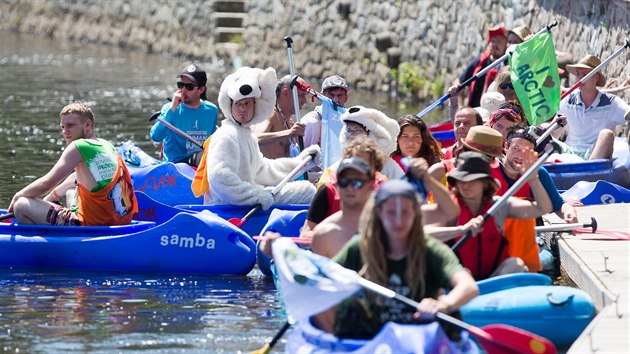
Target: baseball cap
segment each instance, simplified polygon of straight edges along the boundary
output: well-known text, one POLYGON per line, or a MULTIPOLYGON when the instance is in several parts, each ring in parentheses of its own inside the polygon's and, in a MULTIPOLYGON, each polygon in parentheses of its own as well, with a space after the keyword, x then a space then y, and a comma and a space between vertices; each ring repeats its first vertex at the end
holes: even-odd
POLYGON ((342 88, 349 91, 349 87, 346 80, 342 77, 338 75, 334 75, 326 78, 323 82, 322 87, 322 91, 332 88, 342 88))
POLYGON ((352 169, 364 174, 367 174, 371 179, 372 175, 371 170, 369 165, 363 158, 355 156, 356 157, 351 157, 343 159, 340 163, 337 169, 337 177, 339 177, 344 170, 352 169))
POLYGON ((490 43, 491 38, 497 36, 507 37, 506 31, 507 32, 505 27, 494 27, 488 29, 487 42, 488 43, 490 43))
POLYGON ((379 187, 375 195, 375 202, 376 206, 379 206, 386 201, 394 197, 400 196, 418 202, 418 195, 416 191, 412 185, 405 180, 399 179, 394 179, 386 182, 379 187))
POLYGON ((178 78, 184 76, 188 78, 192 81, 199 86, 205 86, 207 82, 207 78, 205 70, 195 64, 190 64, 183 69, 177 77, 178 78))

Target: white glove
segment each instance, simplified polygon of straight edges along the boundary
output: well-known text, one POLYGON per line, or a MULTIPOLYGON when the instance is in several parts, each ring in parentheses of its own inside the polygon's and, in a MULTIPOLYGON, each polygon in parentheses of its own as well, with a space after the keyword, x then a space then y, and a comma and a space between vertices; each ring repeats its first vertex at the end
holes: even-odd
POLYGON ((258 203, 262 205, 261 206, 262 210, 268 210, 274 203, 274 197, 270 189, 261 189, 258 194, 258 203))
POLYGON ((299 157, 303 160, 307 158, 307 156, 312 156, 312 160, 311 161, 307 166, 307 170, 309 170, 317 166, 321 166, 321 157, 320 146, 316 144, 314 144, 304 149, 298 156, 299 157))

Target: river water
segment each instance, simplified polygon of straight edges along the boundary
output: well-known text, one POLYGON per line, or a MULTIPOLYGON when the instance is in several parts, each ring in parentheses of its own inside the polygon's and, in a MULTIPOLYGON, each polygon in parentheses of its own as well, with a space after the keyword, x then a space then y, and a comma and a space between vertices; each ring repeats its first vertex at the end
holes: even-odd
MULTIPOLYGON (((246 277, 175 277, 144 275, 81 273, 44 273, 13 269, 0 269, 0 351, 16 353, 121 352, 164 353, 197 352, 245 352, 259 348, 275 334, 286 318, 273 284, 255 269, 246 277)), ((61 41, 0 31, 0 154, 0 209, 6 208, 15 192, 49 170, 58 158, 65 144, 59 131, 59 111, 64 105, 77 100, 90 102, 95 113, 97 136, 118 143, 129 139, 155 157, 159 146, 148 139, 148 117, 162 106, 175 88, 175 77, 187 61, 179 58, 147 54, 116 48, 61 41)), ((422 107, 412 104, 404 106, 382 95, 351 91, 349 103, 378 108, 393 117, 408 113, 417 113, 422 107)), ((220 83, 232 66, 219 63, 201 63, 209 71, 208 96, 215 103, 220 83)), ((437 121, 441 118, 438 112, 428 123, 437 121)), ((314 106, 310 103, 302 112, 307 113, 314 106)), ((319 87, 318 80, 311 80, 312 87, 319 87)), ((276 349, 284 348, 281 342, 276 349)))

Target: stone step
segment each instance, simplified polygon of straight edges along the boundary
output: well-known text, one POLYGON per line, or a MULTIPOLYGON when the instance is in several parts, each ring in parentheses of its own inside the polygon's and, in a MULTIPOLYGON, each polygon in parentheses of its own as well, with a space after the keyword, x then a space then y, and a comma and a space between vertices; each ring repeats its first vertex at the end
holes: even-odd
POLYGON ((211 15, 215 23, 216 27, 242 27, 246 16, 246 14, 242 13, 220 12, 216 12, 211 15))
POLYGON ((242 36, 245 30, 244 28, 228 27, 217 27, 215 30, 215 38, 216 42, 221 43, 240 43, 242 40, 242 36))
POLYGON ((214 1, 214 10, 217 12, 222 12, 245 13, 245 0, 232 0, 228 1, 214 1))

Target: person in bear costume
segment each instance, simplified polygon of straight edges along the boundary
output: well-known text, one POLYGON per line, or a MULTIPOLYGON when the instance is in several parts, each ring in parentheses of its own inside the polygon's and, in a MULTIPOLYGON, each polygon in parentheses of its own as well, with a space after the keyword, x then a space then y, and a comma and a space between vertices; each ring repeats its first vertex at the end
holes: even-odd
MULTIPOLYGON (((340 134, 340 141, 342 146, 346 145, 348 138, 347 122, 351 122, 356 123, 364 127, 367 132, 367 136, 377 144, 386 156, 390 156, 397 148, 397 138, 400 128, 396 120, 389 117, 382 112, 376 109, 356 105, 350 108, 339 118, 345 123, 340 134)), ((391 179, 399 179, 404 175, 404 171, 400 167, 394 160, 388 157, 385 162, 383 169, 379 172, 391 179)))
POLYGON ((293 158, 268 159, 263 157, 256 138, 250 127, 271 117, 275 101, 275 89, 278 82, 275 70, 271 68, 264 69, 243 67, 226 77, 221 86, 218 99, 220 109, 225 117, 219 129, 214 133, 208 147, 206 173, 210 189, 204 195, 204 204, 260 205, 264 211, 274 204, 309 204, 315 193, 315 188, 309 181, 300 181, 288 182, 275 196, 271 192, 273 188, 308 156, 312 155, 313 159, 307 167, 320 164, 321 159, 319 146, 315 145, 309 147, 293 158))

